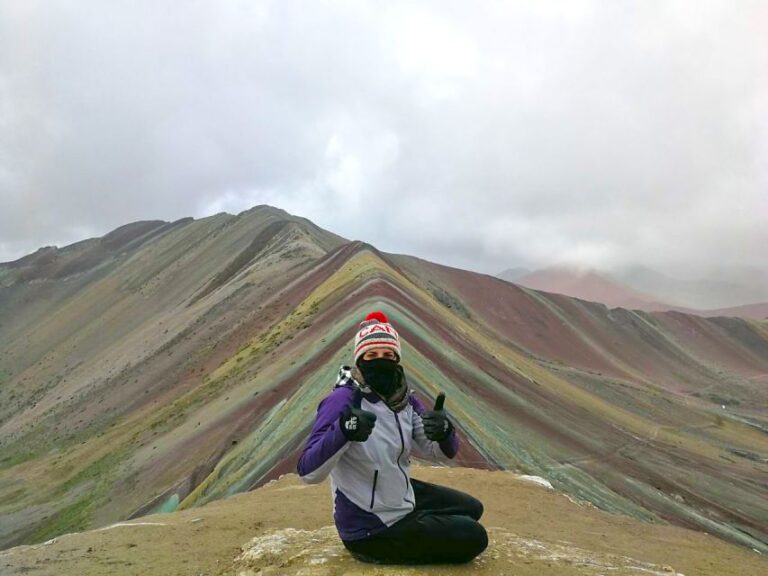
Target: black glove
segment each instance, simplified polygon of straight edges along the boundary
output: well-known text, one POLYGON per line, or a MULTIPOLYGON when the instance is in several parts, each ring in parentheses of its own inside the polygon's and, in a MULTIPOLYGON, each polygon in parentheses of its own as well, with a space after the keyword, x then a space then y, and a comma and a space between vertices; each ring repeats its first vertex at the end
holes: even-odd
POLYGON ((425 435, 428 439, 439 442, 449 437, 453 430, 453 425, 447 417, 443 409, 445 397, 445 393, 440 393, 437 398, 435 404, 434 409, 423 413, 421 417, 423 422, 425 435))
POLYGON ((349 441, 365 442, 373 429, 377 418, 374 413, 350 406, 346 405, 340 417, 340 425, 342 432, 349 441))

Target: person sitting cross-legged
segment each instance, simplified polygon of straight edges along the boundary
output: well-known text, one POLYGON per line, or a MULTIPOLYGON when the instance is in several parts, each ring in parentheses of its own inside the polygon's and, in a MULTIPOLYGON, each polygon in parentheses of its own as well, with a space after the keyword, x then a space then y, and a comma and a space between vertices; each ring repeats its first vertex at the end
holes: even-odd
POLYGON ((399 335, 381 311, 369 313, 355 336, 355 367, 341 366, 335 388, 319 403, 314 424, 297 464, 297 473, 306 483, 320 483, 330 474, 334 521, 343 544, 355 558, 365 562, 390 564, 466 563, 487 549, 488 534, 479 521, 483 513, 483 505, 478 499, 462 491, 410 478, 410 455, 412 447, 427 458, 437 462, 442 455, 452 459, 459 449, 458 434, 443 407, 445 395, 439 394, 434 409, 428 411, 413 390, 409 389, 402 365, 399 335))

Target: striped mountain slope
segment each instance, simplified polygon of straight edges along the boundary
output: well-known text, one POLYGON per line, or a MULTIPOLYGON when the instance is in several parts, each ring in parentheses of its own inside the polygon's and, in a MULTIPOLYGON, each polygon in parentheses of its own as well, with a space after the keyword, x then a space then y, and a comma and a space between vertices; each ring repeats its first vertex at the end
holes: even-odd
POLYGON ((631 311, 517 286, 494 277, 443 266, 406 255, 386 254, 363 242, 343 239, 282 211, 264 205, 234 216, 223 214, 170 226, 150 226, 147 239, 101 255, 97 263, 67 274, 31 273, 36 263, 0 267, 0 524, 0 546, 39 541, 60 533, 163 510, 185 509, 253 488, 293 468, 318 402, 332 388, 339 365, 350 361, 356 324, 370 309, 384 310, 401 333, 404 369, 411 385, 428 400, 443 390, 463 444, 456 465, 517 471, 546 477, 558 490, 607 510, 654 522, 666 521, 703 530, 748 547, 768 551, 768 324, 737 318, 705 318, 674 312, 631 311))

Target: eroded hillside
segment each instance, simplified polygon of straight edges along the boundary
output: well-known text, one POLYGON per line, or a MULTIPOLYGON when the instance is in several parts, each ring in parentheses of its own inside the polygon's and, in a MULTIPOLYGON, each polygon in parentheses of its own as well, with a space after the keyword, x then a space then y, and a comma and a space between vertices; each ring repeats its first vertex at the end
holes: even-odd
POLYGON ((412 387, 427 400, 443 390, 463 443, 456 465, 507 470, 545 477, 559 491, 603 509, 651 522, 667 521, 715 534, 749 549, 768 550, 768 324, 745 320, 630 311, 519 287, 497 279, 404 256, 383 253, 360 241, 347 242, 303 220, 266 206, 235 215, 222 214, 169 227, 157 225, 135 228, 141 239, 109 243, 126 249, 98 250, 99 260, 62 276, 49 258, 1 270, 0 321, 0 546, 39 542, 65 532, 96 527, 158 511, 192 508, 254 488, 293 469, 319 400, 332 388, 339 365, 350 362, 352 341, 359 320, 370 310, 383 309, 401 333, 404 369, 412 387))

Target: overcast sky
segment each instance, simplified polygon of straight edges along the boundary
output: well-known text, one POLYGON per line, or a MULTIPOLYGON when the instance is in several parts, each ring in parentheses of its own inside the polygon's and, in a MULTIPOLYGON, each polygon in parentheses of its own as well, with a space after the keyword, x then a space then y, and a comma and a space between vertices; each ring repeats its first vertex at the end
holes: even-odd
POLYGON ((136 220, 202 217, 223 211, 235 214, 262 202, 280 207, 350 239, 363 239, 386 251, 407 253, 450 265, 493 274, 509 267, 567 263, 606 268, 635 263, 661 267, 732 264, 768 267, 768 2, 731 1, 465 2, 181 1, 60 1, 4 0, 0 5, 0 261, 13 260, 44 245, 65 245, 136 220))

